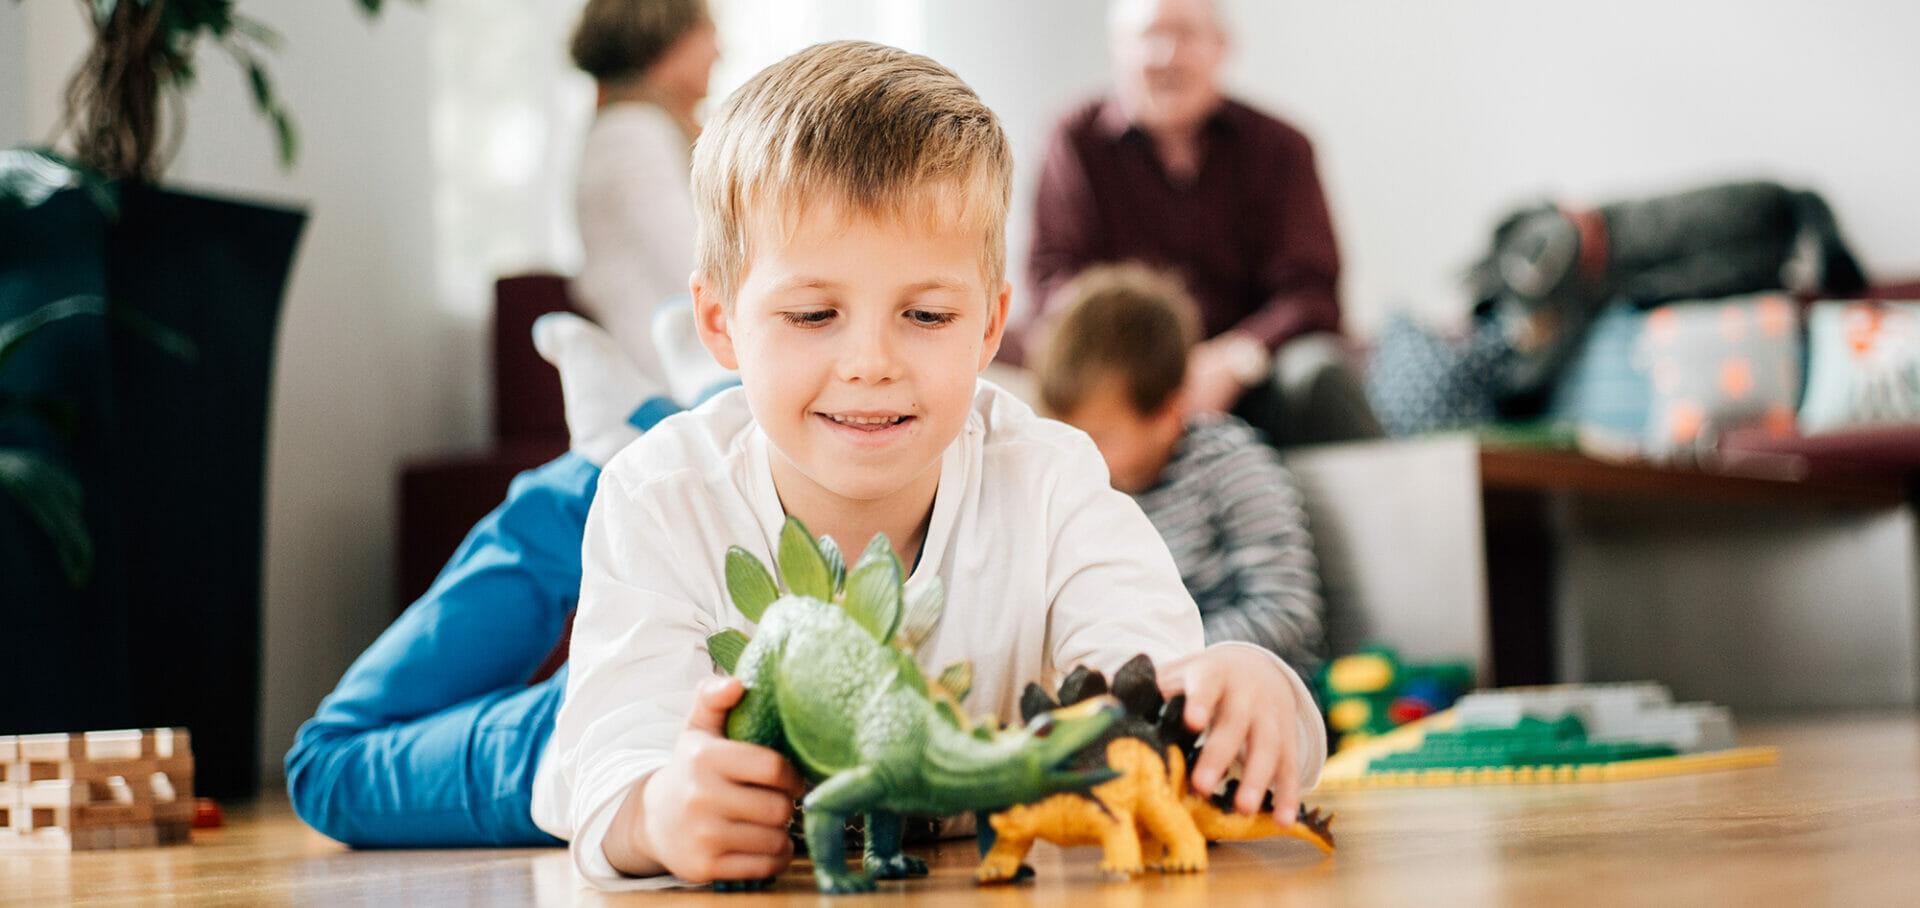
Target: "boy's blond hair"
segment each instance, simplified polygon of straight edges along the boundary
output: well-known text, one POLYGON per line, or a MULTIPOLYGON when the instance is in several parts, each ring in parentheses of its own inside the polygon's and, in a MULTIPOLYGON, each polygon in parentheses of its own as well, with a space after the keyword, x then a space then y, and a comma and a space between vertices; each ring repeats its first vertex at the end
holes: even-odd
POLYGON ((1178 279, 1137 263, 1092 265, 1057 290, 1048 309, 1056 312, 1038 366, 1038 387, 1044 410, 1056 416, 1068 416, 1080 407, 1101 383, 1117 377, 1132 409, 1140 416, 1152 416, 1168 403, 1184 384, 1189 352, 1198 334, 1197 305, 1178 279))
POLYGON ((869 216, 933 227, 960 226, 980 233, 982 244, 982 272, 989 294, 997 293, 1006 276, 1005 228, 1012 183, 1013 156, 998 118, 956 74, 927 57, 872 43, 843 41, 813 45, 767 68, 729 96, 696 143, 691 174, 698 220, 696 266, 729 308, 753 258, 753 227, 760 222, 787 238, 810 206, 832 207, 840 217, 869 216))

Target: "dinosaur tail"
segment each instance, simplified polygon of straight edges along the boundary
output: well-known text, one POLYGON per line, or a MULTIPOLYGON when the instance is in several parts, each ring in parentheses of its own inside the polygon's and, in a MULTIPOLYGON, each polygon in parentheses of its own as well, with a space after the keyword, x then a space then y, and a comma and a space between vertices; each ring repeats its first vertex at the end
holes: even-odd
POLYGON ((1331 854, 1335 846, 1331 825, 1334 816, 1316 809, 1310 810, 1302 806, 1294 823, 1283 826, 1273 818, 1271 793, 1264 800, 1260 811, 1253 814, 1241 814, 1233 810, 1232 804, 1238 780, 1230 781, 1224 792, 1206 800, 1190 793, 1183 799, 1201 835, 1208 841, 1224 841, 1245 840, 1279 836, 1288 836, 1309 842, 1324 853, 1331 854))

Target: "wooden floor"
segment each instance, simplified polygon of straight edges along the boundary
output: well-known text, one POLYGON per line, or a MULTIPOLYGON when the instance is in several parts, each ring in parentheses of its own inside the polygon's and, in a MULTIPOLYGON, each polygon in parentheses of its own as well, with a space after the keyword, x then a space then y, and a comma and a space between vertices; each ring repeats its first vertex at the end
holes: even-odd
MULTIPOLYGON (((1069 898, 1098 898, 1100 906, 1305 905, 1920 905, 1920 713, 1808 721, 1742 724, 1742 743, 1779 745, 1779 765, 1650 780, 1557 785, 1356 791, 1310 796, 1308 802, 1335 810, 1339 852, 1328 858, 1292 839, 1214 846, 1209 874, 1108 881, 1094 875, 1095 851, 1039 846, 1030 860, 1040 872, 1037 881, 1012 887, 974 888, 969 877, 976 853, 970 842, 953 842, 925 852, 936 869, 928 879, 882 884, 878 900, 1001 905, 1062 904, 1069 898)), ((732 905, 827 904, 798 865, 770 893, 721 895, 699 890, 611 895, 576 890, 564 852, 557 849, 351 852, 305 829, 277 799, 231 811, 225 829, 195 831, 193 845, 120 852, 69 854, 0 852, 0 905, 248 904, 555 905, 724 903, 732 905)))

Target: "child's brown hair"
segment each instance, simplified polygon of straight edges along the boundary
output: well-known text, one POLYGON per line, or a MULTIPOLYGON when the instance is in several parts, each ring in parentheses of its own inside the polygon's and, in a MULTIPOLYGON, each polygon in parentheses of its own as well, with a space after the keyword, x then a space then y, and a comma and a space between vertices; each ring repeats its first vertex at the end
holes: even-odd
POLYGON ((1057 312, 1040 358, 1038 384, 1043 408, 1055 415, 1070 414, 1081 405, 1101 382, 1117 377, 1134 411, 1143 416, 1158 412, 1179 391, 1185 380, 1189 350, 1196 340, 1198 329, 1197 304, 1177 279, 1137 263, 1091 266, 1058 290, 1050 309, 1057 312))
POLYGON ((786 237, 809 208, 823 207, 844 218, 858 215, 977 230, 982 240, 982 278, 991 294, 1005 282, 1006 228, 1014 159, 998 118, 955 73, 927 57, 870 42, 840 41, 811 46, 767 68, 729 96, 695 145, 692 180, 699 223, 695 265, 729 308, 753 258, 754 218, 777 218, 767 224, 786 237))
POLYGON ((681 38, 698 26, 710 23, 711 19, 705 0, 587 0, 570 41, 570 55, 578 68, 602 82, 617 81, 639 76, 661 58, 681 38))

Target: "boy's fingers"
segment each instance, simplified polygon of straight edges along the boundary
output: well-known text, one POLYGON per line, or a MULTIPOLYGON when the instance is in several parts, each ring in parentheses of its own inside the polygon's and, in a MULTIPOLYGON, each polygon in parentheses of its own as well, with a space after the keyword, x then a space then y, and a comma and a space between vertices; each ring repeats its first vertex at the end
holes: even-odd
POLYGON ((1231 762, 1238 756, 1247 743, 1248 721, 1244 711, 1227 705, 1206 729, 1207 742, 1203 746, 1194 767, 1191 778, 1197 794, 1209 795, 1217 788, 1231 762))
POLYGON ((724 737, 727 713, 744 695, 744 685, 735 677, 722 678, 710 678, 701 682, 696 690, 694 704, 688 715, 686 729, 706 731, 724 737))
POLYGON ((1235 800, 1235 808, 1242 814, 1253 814, 1259 811, 1264 795, 1278 781, 1280 741, 1269 723, 1257 721, 1251 723, 1241 771, 1241 782, 1235 800))
POLYGON ((784 830, 792 816, 794 795, 784 790, 752 785, 737 787, 719 806, 719 814, 730 820, 784 830))
POLYGON ((805 781, 793 764, 777 751, 756 744, 727 740, 705 742, 700 751, 700 758, 717 778, 730 783, 760 787, 784 793, 790 799, 802 796, 805 792, 805 781))
POLYGON ((791 857, 792 841, 784 825, 775 827, 749 822, 728 822, 718 837, 719 851, 723 854, 757 855, 771 857, 791 857))
POLYGON ((718 856, 713 863, 713 880, 761 880, 777 875, 791 863, 791 842, 785 855, 745 853, 729 853, 718 856))

